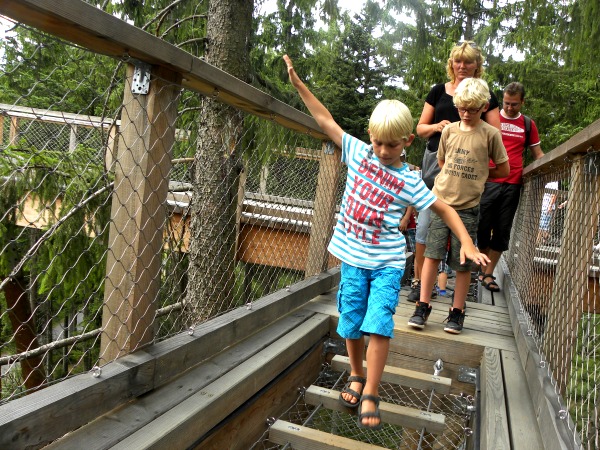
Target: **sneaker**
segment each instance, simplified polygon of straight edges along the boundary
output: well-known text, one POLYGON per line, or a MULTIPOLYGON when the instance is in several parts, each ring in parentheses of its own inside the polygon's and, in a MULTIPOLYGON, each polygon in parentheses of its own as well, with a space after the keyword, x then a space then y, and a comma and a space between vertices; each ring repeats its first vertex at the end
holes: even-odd
POLYGON ((428 303, 417 301, 416 304, 416 308, 413 316, 409 320, 407 324, 415 328, 423 329, 431 312, 432 308, 428 303))
POLYGON ((408 295, 407 300, 411 302, 416 302, 420 300, 420 296, 421 284, 419 279, 413 279, 411 283, 411 290, 409 294, 408 295))
POLYGON ((446 297, 447 295, 447 291, 444 289, 439 289, 438 287, 437 294, 441 297, 446 297))
POLYGON ((447 323, 444 329, 444 331, 454 334, 460 334, 462 330, 465 317, 465 312, 457 308, 451 308, 449 312, 449 316, 444 320, 448 322, 447 323))

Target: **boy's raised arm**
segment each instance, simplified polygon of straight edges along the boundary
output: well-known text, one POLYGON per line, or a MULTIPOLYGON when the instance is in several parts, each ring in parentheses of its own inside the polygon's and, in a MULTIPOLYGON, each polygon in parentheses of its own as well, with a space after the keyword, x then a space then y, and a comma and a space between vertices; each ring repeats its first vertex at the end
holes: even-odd
POLYGON ((328 110, 312 93, 300 79, 295 71, 291 59, 285 54, 283 58, 286 64, 291 83, 297 90, 301 98, 310 112, 321 128, 338 147, 342 148, 342 141, 343 131, 339 125, 337 124, 328 110))

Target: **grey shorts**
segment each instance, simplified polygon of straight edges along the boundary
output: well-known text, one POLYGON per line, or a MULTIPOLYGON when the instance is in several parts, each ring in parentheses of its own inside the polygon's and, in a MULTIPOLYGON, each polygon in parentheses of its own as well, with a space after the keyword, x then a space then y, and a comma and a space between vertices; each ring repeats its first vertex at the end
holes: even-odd
MULTIPOLYGON (((424 256, 431 259, 442 260, 446 259, 446 252, 448 252, 448 258, 447 262, 451 269, 458 271, 471 271, 471 261, 467 260, 464 264, 460 264, 460 242, 443 220, 436 214, 432 212, 430 225, 427 237, 426 248, 424 256), (450 244, 448 249, 448 243, 450 239, 450 244)), ((475 243, 477 233, 479 214, 479 206, 467 209, 456 211, 463 223, 468 233, 475 243)))
POLYGON ((419 214, 417 219, 416 238, 416 243, 420 244, 425 245, 431 217, 432 213, 430 207, 418 213, 419 214))

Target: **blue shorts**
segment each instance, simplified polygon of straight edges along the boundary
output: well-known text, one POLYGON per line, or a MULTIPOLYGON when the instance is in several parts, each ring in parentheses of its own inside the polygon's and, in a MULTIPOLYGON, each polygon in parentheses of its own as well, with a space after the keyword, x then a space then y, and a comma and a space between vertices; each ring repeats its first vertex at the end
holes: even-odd
POLYGON ((393 336, 394 322, 393 318, 398 302, 401 281, 404 270, 397 268, 387 267, 373 270, 358 268, 342 262, 340 283, 337 295, 337 306, 340 313, 337 332, 344 339, 357 339, 370 334, 375 334, 392 338, 393 336))

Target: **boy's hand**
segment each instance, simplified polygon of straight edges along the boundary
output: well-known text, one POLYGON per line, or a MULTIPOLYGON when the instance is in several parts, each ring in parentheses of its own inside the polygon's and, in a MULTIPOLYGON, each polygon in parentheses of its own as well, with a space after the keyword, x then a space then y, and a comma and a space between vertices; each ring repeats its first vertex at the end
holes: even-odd
POLYGON ((292 61, 291 60, 287 54, 283 56, 284 61, 286 64, 289 77, 291 82, 293 86, 297 87, 298 85, 301 81, 298 76, 293 67, 292 61))
POLYGON ((461 245, 460 252, 460 260, 461 264, 465 263, 467 258, 475 263, 475 264, 480 265, 485 267, 490 260, 486 254, 480 252, 472 243, 467 245, 461 245))

